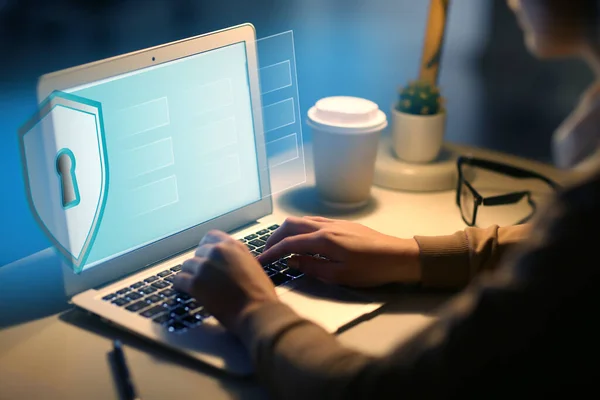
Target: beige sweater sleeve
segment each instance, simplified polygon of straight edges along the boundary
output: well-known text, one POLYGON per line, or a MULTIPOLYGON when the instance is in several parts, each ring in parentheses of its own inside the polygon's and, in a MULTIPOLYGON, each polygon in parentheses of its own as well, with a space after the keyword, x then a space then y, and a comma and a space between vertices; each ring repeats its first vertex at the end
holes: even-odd
POLYGON ((529 225, 522 225, 503 227, 495 225, 484 229, 471 227, 448 236, 414 236, 420 248, 422 286, 430 288, 447 288, 457 289, 465 286, 481 271, 494 269, 498 264, 499 260, 506 250, 527 238, 529 231, 529 225))

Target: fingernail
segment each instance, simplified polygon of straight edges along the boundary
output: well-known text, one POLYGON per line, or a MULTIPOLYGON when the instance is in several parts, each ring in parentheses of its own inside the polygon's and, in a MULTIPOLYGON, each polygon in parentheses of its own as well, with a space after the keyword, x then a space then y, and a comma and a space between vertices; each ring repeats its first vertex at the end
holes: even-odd
POLYGON ((287 263, 288 267, 292 268, 297 269, 299 268, 299 264, 300 264, 298 259, 294 257, 293 257, 289 259, 288 258, 287 263))

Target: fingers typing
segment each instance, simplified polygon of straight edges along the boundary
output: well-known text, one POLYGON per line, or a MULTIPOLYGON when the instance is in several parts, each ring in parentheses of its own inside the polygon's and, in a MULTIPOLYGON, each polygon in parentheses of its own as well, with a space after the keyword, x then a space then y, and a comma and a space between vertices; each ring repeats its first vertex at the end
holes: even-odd
POLYGON ((335 220, 323 217, 317 216, 305 216, 304 219, 322 223, 331 223, 337 221, 335 220))
POLYGON ((307 275, 317 278, 328 283, 340 283, 342 265, 339 263, 311 256, 305 256, 302 255, 293 257, 287 262, 290 267, 298 269, 307 275))
POLYGON ((192 290, 194 282, 194 275, 187 272, 182 271, 175 276, 173 282, 173 286, 176 290, 188 293, 192 290))
POLYGON ((288 237, 317 231, 320 226, 317 221, 313 221, 303 218, 290 217, 276 230, 273 233, 266 243, 265 248, 266 250, 288 237))
POLYGON ((213 244, 218 243, 229 238, 229 235, 221 231, 215 230, 211 230, 204 236, 200 242, 199 246, 206 244, 213 244))
POLYGON ((185 261, 182 265, 182 271, 186 272, 193 275, 197 275, 198 274, 201 267, 201 266, 206 259, 202 257, 196 256, 185 261))
POLYGON ((265 250, 258 258, 259 262, 264 265, 275 261, 289 254, 301 254, 312 253, 316 254, 321 253, 327 253, 327 242, 323 235, 320 235, 319 232, 312 232, 284 238, 269 249, 265 250))

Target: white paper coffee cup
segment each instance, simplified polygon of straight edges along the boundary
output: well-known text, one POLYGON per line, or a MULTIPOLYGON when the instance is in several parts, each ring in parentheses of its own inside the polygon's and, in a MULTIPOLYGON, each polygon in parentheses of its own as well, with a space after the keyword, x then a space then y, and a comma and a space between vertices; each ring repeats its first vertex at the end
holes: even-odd
POLYGON ((370 191, 373 181, 375 161, 381 132, 387 125, 387 117, 374 102, 362 98, 338 96, 321 99, 308 111, 308 124, 313 130, 313 153, 316 187, 322 201, 327 205, 338 208, 355 208, 366 204, 370 197, 370 191))

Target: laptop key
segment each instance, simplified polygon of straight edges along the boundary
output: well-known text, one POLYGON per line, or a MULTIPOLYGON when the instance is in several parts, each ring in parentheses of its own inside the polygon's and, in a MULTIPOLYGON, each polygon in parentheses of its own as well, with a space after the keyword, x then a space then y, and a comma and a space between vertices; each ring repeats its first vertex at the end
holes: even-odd
POLYGON ((201 323, 201 319, 196 318, 195 316, 189 315, 179 321, 181 321, 192 327, 200 323, 201 323))
POLYGON ((180 303, 175 300, 177 299, 169 299, 160 304, 166 308, 172 308, 178 306, 180 303))
POLYGON ((275 270, 279 272, 283 271, 283 270, 287 269, 287 266, 277 261, 269 265, 270 268, 275 270))
POLYGON ((185 307, 188 311, 192 311, 195 310, 201 306, 196 302, 194 301, 190 301, 192 302, 185 303, 185 307))
POLYGON ((126 307, 127 310, 129 311, 136 312, 147 307, 148 305, 146 302, 142 301, 138 301, 126 307))
POLYGON ((169 285, 169 283, 162 281, 158 281, 153 283, 152 283, 151 287, 152 286, 158 289, 163 289, 168 287, 169 285))
POLYGON ((183 323, 179 322, 173 322, 168 325, 167 328, 169 332, 176 332, 185 329, 185 325, 183 323))
POLYGON ((279 225, 275 224, 267 228, 268 230, 273 231, 277 229, 278 227, 279 229, 279 225))
POLYGON ((174 279, 175 275, 171 275, 166 277, 162 280, 169 283, 172 283, 174 279))
POLYGON ((255 249, 255 251, 259 253, 262 253, 264 250, 265 246, 261 246, 255 249))
POLYGON ((200 310, 192 312, 188 315, 190 316, 197 319, 198 320, 202 320, 203 318, 201 312, 203 310, 200 310))
POLYGON ((148 318, 154 317, 155 316, 166 311, 163 307, 159 306, 155 306, 153 307, 140 313, 141 316, 148 318))
POLYGON ((269 234, 265 235, 264 235, 260 237, 260 240, 262 240, 266 242, 268 240, 271 235, 269 234))
POLYGON ((187 295, 189 294, 179 292, 176 297, 178 302, 186 302, 186 301, 191 299, 191 296, 187 295))
POLYGON ((103 298, 102 296, 102 300, 108 301, 114 299, 116 296, 116 294, 112 293, 107 295, 106 294, 103 298))
POLYGON ((258 257, 260 254, 260 252, 255 251, 257 250, 252 250, 254 251, 251 251, 251 253, 254 257, 258 257))
POLYGON ((167 297, 166 298, 175 296, 177 293, 176 291, 170 288, 168 289, 162 290, 159 292, 157 293, 159 294, 163 297, 167 297))
POLYGON ((120 296, 125 294, 131 291, 131 288, 127 287, 127 288, 122 289, 116 292, 116 294, 120 296))
POLYGON ((171 271, 176 272, 181 271, 182 266, 181 265, 177 265, 175 266, 170 268, 171 271))
POLYGON ((140 289, 139 293, 140 292, 143 292, 145 294, 150 294, 155 292, 159 289, 155 289, 157 288, 151 286, 147 286, 147 287, 140 289))
POLYGON ((149 277, 145 279, 144 278, 144 282, 149 283, 151 283, 158 280, 159 279, 155 276, 151 276, 149 277))
POLYGON ((159 302, 163 300, 163 298, 162 297, 155 294, 153 294, 144 300, 150 304, 159 302))
POLYGON ((258 235, 262 235, 269 234, 269 229, 265 229, 261 230, 255 233, 258 235))
POLYGON ((138 282, 132 285, 131 286, 132 289, 137 289, 144 286, 146 284, 142 281, 141 281, 139 282, 138 282))
POLYGON ((176 308, 171 310, 171 315, 176 316, 182 316, 187 314, 187 310, 183 307, 178 307, 176 308))
POLYGON ((139 299, 144 296, 137 292, 129 292, 126 297, 131 300, 135 300, 139 299))
POLYGON ((178 293, 174 290, 169 288, 170 289, 166 289, 158 293, 160 295, 166 298, 168 298, 176 295, 178 293))
POLYGON ((255 249, 255 246, 252 245, 248 243, 245 243, 248 249, 251 251, 255 249))
POLYGON ((152 277, 149 277, 145 279, 144 278, 144 282, 149 283, 151 283, 159 279, 157 278, 159 277, 154 276, 150 276, 152 277))
POLYGON ((249 244, 253 246, 260 247, 265 245, 266 243, 263 241, 259 239, 255 239, 249 242, 249 244))
POLYGON ((152 320, 157 323, 162 325, 170 321, 171 319, 170 315, 166 313, 161 315, 160 315, 152 320))
POLYGON ((304 275, 300 270, 291 268, 288 268, 285 272, 285 274, 294 278, 300 277, 304 275))
POLYGON ((271 276, 270 277, 270 278, 275 286, 277 286, 287 282, 292 278, 284 274, 278 273, 271 276))
POLYGON ((131 302, 129 300, 125 298, 117 298, 116 300, 112 301, 112 304, 114 304, 118 306, 123 306, 131 302))
POLYGON ((168 270, 164 270, 166 271, 163 271, 157 274, 157 276, 162 278, 167 276, 170 275, 171 275, 172 271, 168 270))
POLYGON ((249 241, 254 239, 258 238, 258 235, 254 234, 250 234, 250 235, 244 237, 244 239, 249 241))

